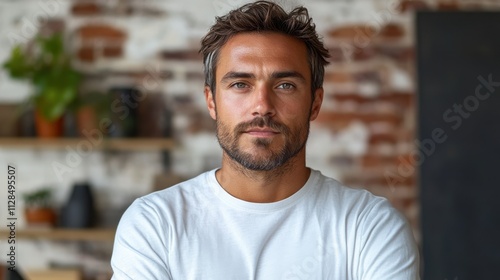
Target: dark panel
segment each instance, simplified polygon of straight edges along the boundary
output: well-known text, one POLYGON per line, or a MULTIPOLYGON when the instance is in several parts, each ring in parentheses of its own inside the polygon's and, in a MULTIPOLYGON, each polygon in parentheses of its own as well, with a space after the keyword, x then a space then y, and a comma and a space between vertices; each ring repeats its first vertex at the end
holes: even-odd
POLYGON ((417 18, 418 98, 419 102, 418 117, 419 140, 432 138, 433 131, 442 129, 447 137, 444 142, 434 141, 435 149, 426 155, 420 167, 421 211, 423 241, 424 279, 458 279, 498 279, 500 262, 500 12, 419 12, 417 18))

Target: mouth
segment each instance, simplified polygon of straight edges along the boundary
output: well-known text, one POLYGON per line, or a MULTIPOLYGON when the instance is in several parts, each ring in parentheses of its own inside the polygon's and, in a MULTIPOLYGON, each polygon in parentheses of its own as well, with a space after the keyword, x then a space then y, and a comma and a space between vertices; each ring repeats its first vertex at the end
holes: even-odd
POLYGON ((265 128, 265 127, 263 128, 251 128, 247 130, 246 129, 243 133, 253 136, 258 137, 271 137, 276 135, 280 133, 279 132, 269 128, 265 128))

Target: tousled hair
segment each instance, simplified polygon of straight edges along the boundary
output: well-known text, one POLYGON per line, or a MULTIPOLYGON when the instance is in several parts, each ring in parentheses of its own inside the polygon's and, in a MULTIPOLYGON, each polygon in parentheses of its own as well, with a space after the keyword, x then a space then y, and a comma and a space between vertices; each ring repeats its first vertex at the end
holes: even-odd
POLYGON ((277 4, 267 1, 258 1, 256 2, 247 4, 220 17, 216 17, 216 22, 202 40, 200 52, 203 56, 205 81, 205 85, 210 87, 212 94, 215 94, 215 75, 218 58, 220 50, 227 41, 233 36, 239 33, 248 32, 275 32, 291 36, 300 40, 305 43, 307 50, 312 83, 311 88, 313 95, 315 90, 322 87, 324 76, 324 68, 328 64, 327 59, 329 56, 328 51, 323 44, 315 30, 315 26, 305 7, 297 7, 288 13, 277 4))

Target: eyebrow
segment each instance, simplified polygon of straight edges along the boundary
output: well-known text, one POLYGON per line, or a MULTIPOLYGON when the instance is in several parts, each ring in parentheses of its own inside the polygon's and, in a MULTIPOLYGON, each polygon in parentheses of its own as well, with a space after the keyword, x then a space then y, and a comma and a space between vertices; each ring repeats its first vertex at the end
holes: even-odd
POLYGON ((221 82, 226 82, 227 80, 243 78, 255 78, 255 75, 245 72, 239 72, 231 71, 227 73, 222 77, 221 82))
MULTIPOLYGON (((278 72, 274 72, 271 74, 271 78, 275 79, 286 78, 298 78, 304 81, 306 81, 305 77, 303 75, 296 71, 282 71, 278 72)), ((243 78, 255 78, 255 75, 251 73, 245 72, 241 72, 231 71, 227 73, 222 77, 221 82, 226 82, 227 80, 243 78)))
POLYGON ((276 79, 285 78, 298 78, 304 81, 306 80, 304 76, 298 72, 296 71, 284 71, 280 72, 273 72, 271 75, 271 77, 276 79))

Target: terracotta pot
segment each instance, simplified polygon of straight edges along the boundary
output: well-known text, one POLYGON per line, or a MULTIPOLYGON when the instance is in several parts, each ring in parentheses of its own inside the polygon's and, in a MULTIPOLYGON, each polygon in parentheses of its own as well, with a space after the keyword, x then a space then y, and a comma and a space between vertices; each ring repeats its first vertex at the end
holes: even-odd
POLYGON ((92 106, 84 106, 79 109, 77 113, 77 124, 78 134, 80 137, 84 137, 83 131, 86 131, 88 133, 96 129, 98 129, 98 122, 95 110, 92 106))
POLYGON ((55 138, 60 137, 63 135, 64 129, 63 117, 61 117, 53 121, 50 121, 44 118, 42 114, 37 110, 35 110, 35 122, 37 134, 38 137, 45 138, 55 138))
POLYGON ((26 208, 25 211, 25 217, 28 224, 33 225, 45 225, 54 226, 56 221, 56 216, 55 211, 51 208, 26 208))

